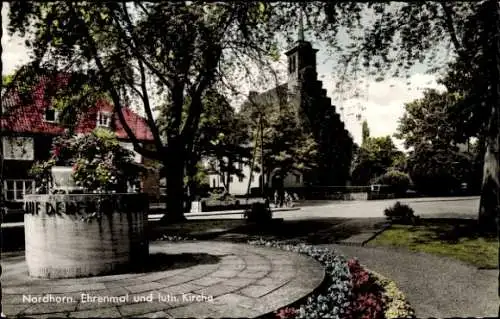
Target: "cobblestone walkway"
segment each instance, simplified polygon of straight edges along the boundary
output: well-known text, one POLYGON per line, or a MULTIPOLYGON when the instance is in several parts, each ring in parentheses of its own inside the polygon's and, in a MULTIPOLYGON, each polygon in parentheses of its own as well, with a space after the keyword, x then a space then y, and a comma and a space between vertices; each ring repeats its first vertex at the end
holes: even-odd
POLYGON ((256 317, 273 311, 307 295, 320 285, 324 277, 324 271, 321 265, 309 257, 289 252, 256 246, 218 242, 152 242, 150 246, 150 254, 178 255, 180 260, 184 256, 205 254, 211 258, 212 262, 200 262, 183 268, 174 266, 169 270, 98 277, 71 279, 45 280, 28 277, 24 253, 2 254, 3 273, 1 278, 3 291, 3 312, 10 318, 18 316, 39 317, 156 317, 160 318, 195 317, 256 317))

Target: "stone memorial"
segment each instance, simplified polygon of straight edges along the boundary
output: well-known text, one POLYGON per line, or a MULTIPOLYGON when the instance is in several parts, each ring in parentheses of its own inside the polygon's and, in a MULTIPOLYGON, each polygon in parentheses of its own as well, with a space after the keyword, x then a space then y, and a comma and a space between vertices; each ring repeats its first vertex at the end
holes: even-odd
POLYGON ((141 263, 149 254, 148 243, 145 231, 147 223, 148 200, 144 194, 43 194, 39 195, 26 195, 25 200, 25 251, 27 264, 30 276, 42 278, 69 278, 101 275, 128 271, 142 267, 141 263))
POLYGON ((142 265, 149 253, 148 242, 145 232, 149 207, 147 195, 138 193, 127 193, 127 184, 135 183, 144 169, 134 161, 131 152, 121 147, 115 134, 106 130, 96 130, 85 136, 63 136, 53 141, 52 156, 48 161, 34 165, 32 171, 37 178, 45 184, 41 186, 39 194, 25 196, 25 252, 29 275, 40 278, 69 278, 104 275, 142 269, 142 265))

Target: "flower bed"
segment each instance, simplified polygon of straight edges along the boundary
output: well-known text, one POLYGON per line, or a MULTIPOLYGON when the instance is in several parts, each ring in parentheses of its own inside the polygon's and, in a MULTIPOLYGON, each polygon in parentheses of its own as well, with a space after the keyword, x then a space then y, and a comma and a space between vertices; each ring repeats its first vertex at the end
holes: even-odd
POLYGON ((403 294, 398 290, 394 283, 379 275, 369 272, 361 266, 357 260, 353 259, 348 261, 342 256, 329 249, 303 244, 297 244, 293 245, 280 243, 275 241, 271 242, 260 239, 248 242, 250 244, 267 246, 309 255, 324 265, 326 274, 324 286, 316 293, 309 297, 303 302, 280 309, 276 312, 276 318, 360 318, 371 319, 394 318, 414 318, 414 313, 405 299, 403 294))

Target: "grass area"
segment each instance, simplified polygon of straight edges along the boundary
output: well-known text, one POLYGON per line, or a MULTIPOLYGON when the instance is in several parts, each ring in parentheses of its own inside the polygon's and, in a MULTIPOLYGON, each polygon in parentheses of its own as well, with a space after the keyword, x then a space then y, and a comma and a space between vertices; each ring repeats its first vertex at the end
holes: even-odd
POLYGON ((382 233, 369 243, 369 245, 381 246, 379 245, 401 247, 413 251, 424 252, 454 258, 481 268, 492 269, 498 268, 498 242, 496 234, 481 232, 476 225, 475 221, 462 219, 429 219, 422 221, 420 225, 413 226, 405 225, 395 225, 382 233))

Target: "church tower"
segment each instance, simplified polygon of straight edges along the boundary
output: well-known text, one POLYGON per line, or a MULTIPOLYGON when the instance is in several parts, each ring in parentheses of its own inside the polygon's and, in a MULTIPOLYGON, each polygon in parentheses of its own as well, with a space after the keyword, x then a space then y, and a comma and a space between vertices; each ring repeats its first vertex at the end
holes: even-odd
MULTIPOLYGON (((298 35, 298 39, 294 46, 290 50, 285 53, 288 59, 288 90, 289 96, 295 96, 300 93, 304 80, 303 76, 306 68, 308 69, 308 73, 315 76, 314 82, 317 78, 316 67, 316 57, 317 49, 313 49, 312 44, 304 39, 303 17, 301 10, 300 15, 300 21, 298 35)), ((306 79, 310 81, 312 79, 306 79)))

